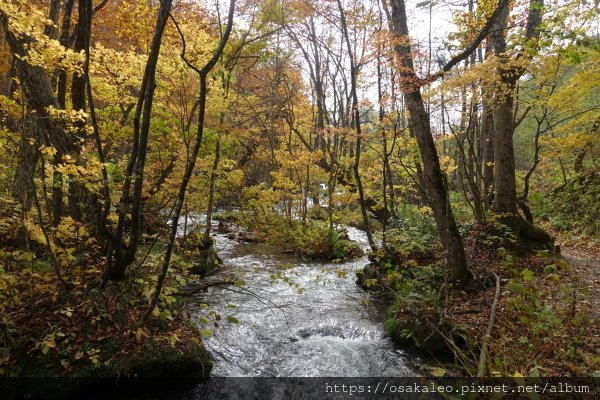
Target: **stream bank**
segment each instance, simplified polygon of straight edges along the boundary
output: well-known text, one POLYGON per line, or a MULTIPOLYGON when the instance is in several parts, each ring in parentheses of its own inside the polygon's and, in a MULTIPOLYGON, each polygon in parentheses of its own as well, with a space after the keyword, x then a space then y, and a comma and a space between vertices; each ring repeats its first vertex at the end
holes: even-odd
POLYGON ((504 247, 501 238, 486 234, 485 230, 474 226, 465 241, 472 279, 464 288, 454 288, 443 283, 443 268, 439 256, 430 260, 405 259, 401 262, 388 260, 385 255, 371 257, 371 264, 361 272, 359 280, 366 289, 373 289, 390 294, 385 323, 386 329, 395 342, 402 346, 415 345, 426 353, 450 359, 458 367, 458 375, 477 376, 481 371, 488 376, 598 376, 600 372, 600 360, 596 353, 599 345, 597 299, 597 263, 592 259, 573 258, 572 253, 566 253, 564 258, 549 251, 541 251, 522 257, 504 247), (488 348, 487 356, 480 356, 485 344, 488 348))

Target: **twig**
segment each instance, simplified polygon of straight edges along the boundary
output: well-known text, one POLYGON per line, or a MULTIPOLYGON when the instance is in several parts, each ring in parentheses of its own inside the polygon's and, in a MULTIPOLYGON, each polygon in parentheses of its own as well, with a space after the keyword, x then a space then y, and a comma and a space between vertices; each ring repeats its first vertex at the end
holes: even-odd
POLYGON ((103 0, 102 2, 95 7, 94 7, 92 11, 92 15, 93 15, 102 9, 107 4, 109 0, 103 0))
POLYGON ((487 327, 485 335, 482 340, 482 347, 479 359, 477 377, 484 377, 486 370, 486 364, 488 353, 488 348, 489 342, 495 321, 497 306, 499 300, 500 294, 500 279, 498 275, 494 274, 496 281, 496 288, 493 302, 491 307, 490 316, 487 327))
POLYGON ((34 181, 32 176, 31 178, 31 182, 34 188, 33 194, 34 202, 37 211, 40 227, 48 249, 50 255, 53 262, 55 273, 57 278, 64 287, 68 290, 72 289, 72 285, 64 279, 60 270, 60 264, 58 259, 52 246, 52 242, 45 226, 44 225, 43 217, 41 208, 38 200, 34 181))
POLYGON ((291 329, 289 321, 285 312, 281 307, 269 299, 251 291, 243 287, 237 287, 235 289, 228 287, 222 287, 222 289, 230 291, 235 293, 248 295, 254 298, 262 304, 267 306, 274 313, 271 307, 269 307, 269 304, 281 312, 283 316, 287 328, 290 333, 295 337, 295 335, 291 329))

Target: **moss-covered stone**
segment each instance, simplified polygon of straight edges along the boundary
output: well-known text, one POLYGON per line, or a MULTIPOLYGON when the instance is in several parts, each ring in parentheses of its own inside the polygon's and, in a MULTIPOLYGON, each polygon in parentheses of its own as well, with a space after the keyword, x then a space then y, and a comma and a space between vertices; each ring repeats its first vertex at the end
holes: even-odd
POLYGON ((434 256, 419 252, 410 254, 386 246, 369 255, 370 263, 357 273, 357 283, 367 290, 372 290, 380 292, 386 296, 390 304, 386 314, 384 325, 385 331, 393 341, 404 346, 413 346, 427 354, 438 354, 450 351, 444 336, 439 333, 449 331, 447 324, 439 320, 439 294, 438 289, 442 284, 442 275, 441 264, 433 262, 434 256), (427 260, 432 264, 415 265, 416 260, 427 260))
POLYGON ((371 291, 378 291, 382 290, 383 283, 385 276, 381 268, 380 269, 376 263, 369 263, 364 267, 356 272, 357 279, 356 283, 364 289, 371 291))
POLYGON ((207 240, 199 239, 196 245, 196 249, 198 253, 197 260, 190 271, 203 277, 207 276, 213 273, 223 265, 223 261, 218 255, 215 249, 213 240, 210 238, 207 240))
POLYGON ((554 238, 542 229, 528 222, 519 215, 508 215, 500 217, 499 221, 509 227, 515 236, 514 249, 519 255, 523 255, 542 250, 546 250, 555 251, 554 238))
POLYGON ((395 343, 414 346, 419 349, 430 355, 451 354, 451 349, 446 340, 439 332, 449 331, 447 324, 440 322, 438 315, 432 315, 425 309, 414 304, 412 309, 404 309, 400 312, 397 310, 388 311, 384 324, 384 329, 388 335, 395 343))
POLYGON ((496 249, 501 247, 515 253, 520 256, 524 256, 539 251, 547 251, 554 252, 558 250, 554 245, 554 238, 544 230, 532 224, 517 214, 500 214, 490 216, 489 220, 486 224, 481 223, 473 225, 470 230, 470 239, 475 240, 475 243, 480 243, 490 248, 496 249))

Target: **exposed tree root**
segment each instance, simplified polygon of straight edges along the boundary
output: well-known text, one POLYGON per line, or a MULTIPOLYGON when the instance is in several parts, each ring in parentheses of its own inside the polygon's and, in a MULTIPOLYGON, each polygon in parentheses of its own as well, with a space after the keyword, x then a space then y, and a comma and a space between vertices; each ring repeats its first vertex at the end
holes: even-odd
POLYGON ((514 250, 520 255, 524 255, 539 250, 549 250, 553 252, 557 251, 554 243, 555 241, 553 237, 544 230, 530 223, 517 214, 512 214, 501 217, 499 221, 508 226, 515 236, 514 250))

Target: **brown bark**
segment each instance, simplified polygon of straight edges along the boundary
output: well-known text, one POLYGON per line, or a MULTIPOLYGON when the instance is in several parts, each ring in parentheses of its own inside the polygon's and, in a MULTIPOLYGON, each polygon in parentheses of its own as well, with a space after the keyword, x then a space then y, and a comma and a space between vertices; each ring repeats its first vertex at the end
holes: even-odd
MULTIPOLYGON (((432 209, 444 251, 444 259, 447 271, 447 280, 463 284, 468 280, 469 275, 462 240, 452 213, 448 197, 446 180, 441 170, 437 153, 432 135, 429 117, 426 113, 411 55, 411 49, 409 44, 397 44, 393 47, 400 61, 399 71, 401 79, 401 86, 413 131, 415 135, 421 156, 423 171, 423 181, 428 200, 432 209)), ((409 34, 404 0, 391 0, 392 13, 391 30, 405 41, 409 34)))
POLYGON ((24 210, 29 210, 33 203, 35 187, 33 182, 36 166, 40 155, 38 149, 40 145, 39 140, 41 136, 43 128, 43 122, 34 115, 24 118, 19 124, 21 135, 17 155, 17 164, 13 183, 12 194, 14 198, 20 202, 24 210))
MULTIPOLYGON (((579 174, 583 171, 584 163, 585 156, 587 152, 592 150, 593 146, 591 142, 586 142, 582 149, 576 154, 573 165, 575 173, 579 174)), ((599 133, 600 127, 600 117, 595 121, 590 130, 590 134, 595 135, 599 133)))
MULTIPOLYGON (((78 18, 75 32, 74 51, 87 53, 89 49, 88 39, 91 32, 91 22, 92 4, 91 0, 79 0, 78 5, 78 18)), ((84 73, 74 73, 72 78, 71 91, 71 101, 73 110, 82 111, 86 111, 86 84, 87 80, 84 73)), ((69 212, 71 217, 76 220, 82 220, 82 205, 87 196, 84 186, 77 182, 72 180, 69 183, 69 212)), ((78 121, 75 126, 76 130, 75 135, 76 159, 79 164, 80 161, 81 146, 86 139, 86 121, 78 121)))
MULTIPOLYGON (((506 32, 510 10, 506 9, 502 14, 491 37, 495 54, 502 62, 497 71, 500 78, 501 89, 497 93, 493 111, 494 141, 494 198, 493 207, 494 211, 502 215, 502 220, 516 235, 518 240, 516 247, 518 251, 523 252, 540 249, 553 248, 554 240, 547 232, 531 224, 533 217, 523 200, 521 206, 527 220, 523 219, 518 213, 518 205, 516 189, 516 174, 513 136, 516 124, 514 107, 518 79, 525 73, 525 67, 511 67, 509 63, 510 59, 507 53, 506 32)), ((539 28, 542 16, 543 0, 530 0, 525 37, 526 44, 533 49, 537 49, 540 33, 539 28)), ((533 56, 524 52, 519 52, 516 57, 520 58, 533 56)))
MULTIPOLYGON (((52 146, 56 149, 55 164, 61 163, 63 155, 74 154, 75 144, 71 135, 67 134, 63 123, 49 115, 48 108, 62 109, 54 93, 51 80, 47 73, 40 67, 30 65, 22 59, 27 55, 27 45, 36 39, 26 35, 17 36, 8 30, 8 16, 0 14, 0 23, 4 30, 6 39, 14 59, 15 70, 23 88, 28 108, 33 109, 42 123, 41 136, 38 140, 48 146, 52 146)), ((53 224, 57 225, 60 221, 63 206, 62 181, 61 175, 55 172, 53 186, 53 206, 53 224)))
POLYGON ((209 180, 209 193, 207 205, 206 226, 203 239, 205 243, 210 243, 210 238, 212 221, 212 217, 214 205, 214 197, 215 185, 220 158, 220 139, 221 138, 217 137, 215 147, 215 157, 212 168, 211 173, 209 180))
MULTIPOLYGON (((494 149, 494 199, 493 208, 496 212, 513 214, 517 212, 516 197, 515 158, 513 140, 514 129, 513 112, 514 99, 513 94, 519 76, 510 68, 500 67, 498 71, 501 82, 501 88, 498 92, 493 109, 494 149)), ((502 12, 495 30, 491 36, 495 54, 506 63, 509 61, 505 53, 507 48, 505 32, 510 10, 506 8, 502 12)))
MULTIPOLYGON (((63 17, 59 41, 62 46, 67 47, 69 41, 74 0, 66 0, 64 8, 63 17)), ((61 70, 57 73, 58 77, 57 81, 57 99, 58 103, 63 110, 66 106, 67 77, 67 72, 61 70)))
POLYGON ((486 202, 486 207, 489 207, 493 198, 494 174, 494 141, 493 116, 488 101, 484 100, 482 106, 482 126, 481 130, 482 150, 482 161, 483 178, 482 182, 484 195, 486 202))
MULTIPOLYGON (((496 97, 493 112, 494 142, 494 187, 495 191, 493 206, 494 211, 500 213, 515 214, 517 210, 517 202, 515 168, 515 159, 513 139, 514 129, 514 100, 517 81, 525 71, 524 68, 515 68, 508 65, 510 59, 507 53, 506 32, 509 15, 509 9, 505 8, 502 13, 491 36, 494 51, 497 57, 503 62, 497 71, 500 78, 500 89, 496 97)), ((541 21, 541 11, 544 4, 542 0, 530 0, 525 39, 527 43, 536 47, 536 41, 540 38, 539 25, 541 21)), ((516 57, 528 57, 521 53, 516 57)))

